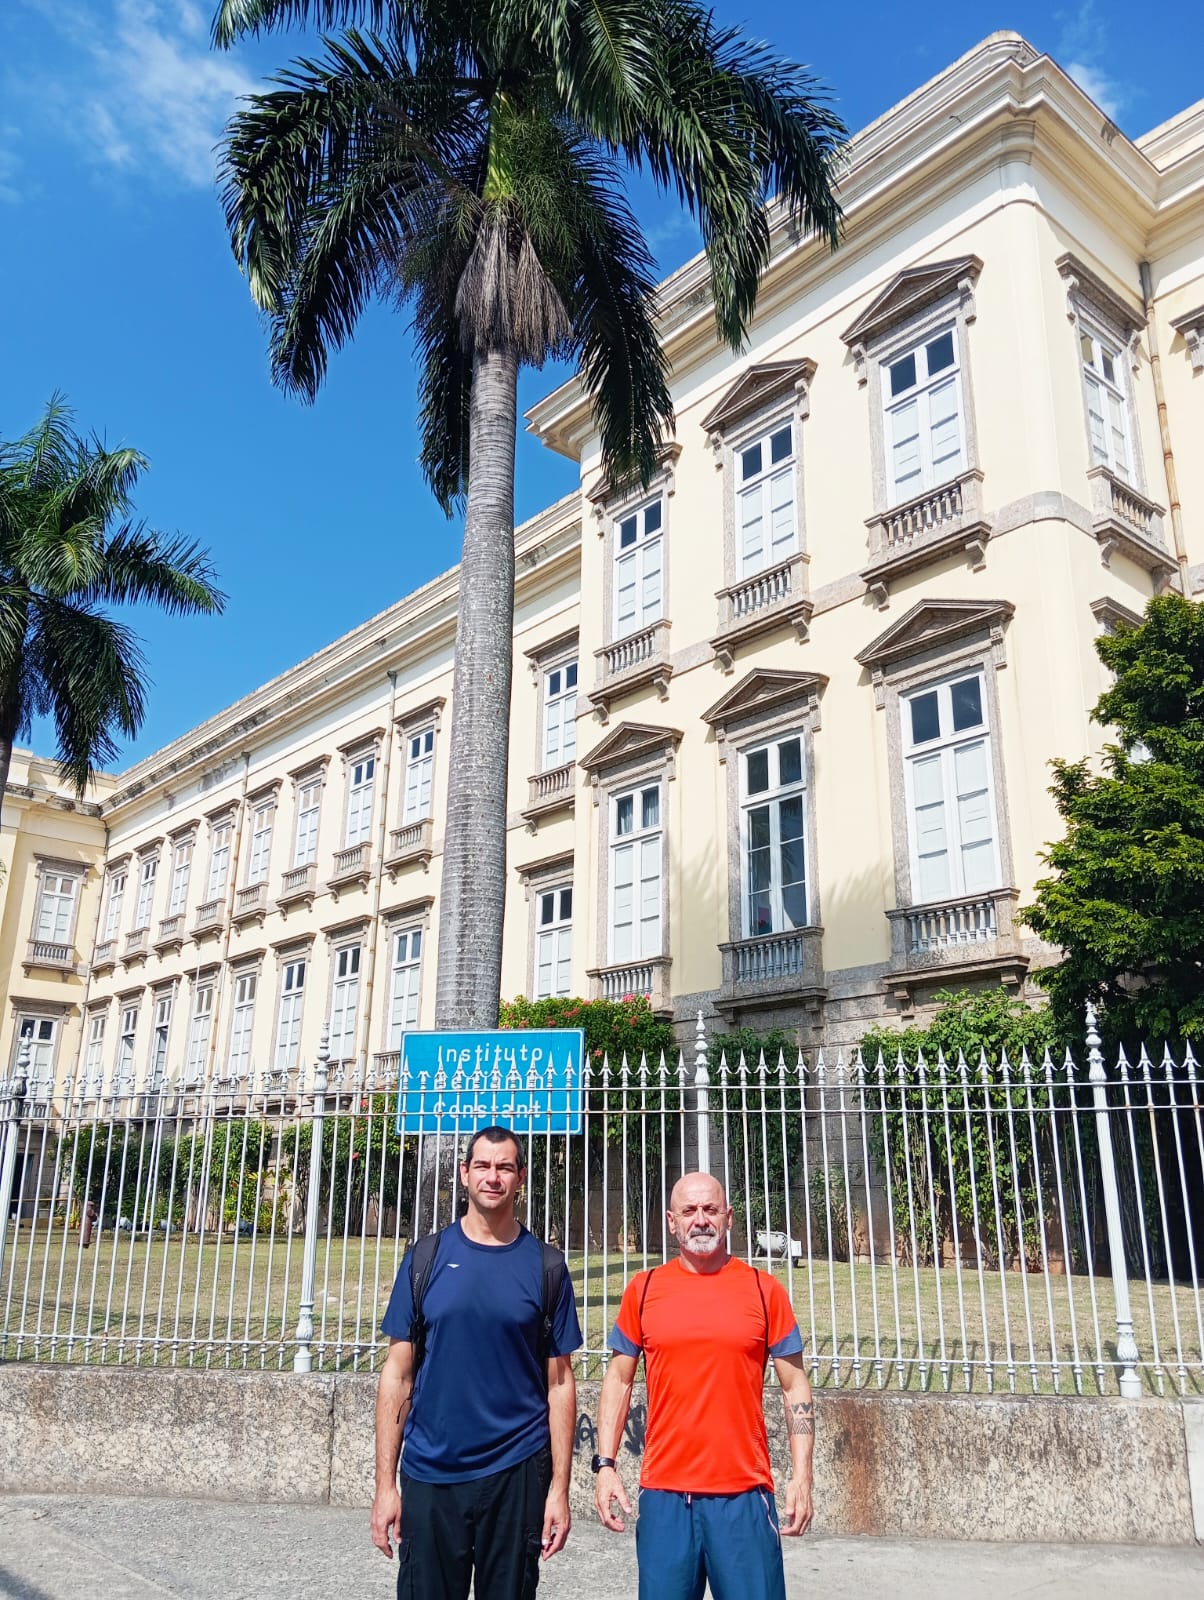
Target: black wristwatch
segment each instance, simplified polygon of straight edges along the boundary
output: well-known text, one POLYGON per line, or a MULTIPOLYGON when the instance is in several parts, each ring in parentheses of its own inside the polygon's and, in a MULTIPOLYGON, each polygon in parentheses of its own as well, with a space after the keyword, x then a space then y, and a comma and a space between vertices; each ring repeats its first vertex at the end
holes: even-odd
POLYGON ((601 1456, 595 1453, 591 1460, 591 1470, 595 1475, 604 1468, 615 1468, 616 1464, 615 1459, 601 1456))

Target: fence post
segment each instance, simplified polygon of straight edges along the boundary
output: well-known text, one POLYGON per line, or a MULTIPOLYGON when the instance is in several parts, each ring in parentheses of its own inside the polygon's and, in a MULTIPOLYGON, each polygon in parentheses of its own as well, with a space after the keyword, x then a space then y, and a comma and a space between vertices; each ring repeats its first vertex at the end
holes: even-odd
POLYGON ((320 1042, 314 1074, 311 1139, 299 1312, 296 1334, 297 1346, 293 1370, 299 1373, 312 1372, 312 1351, 310 1345, 314 1331, 313 1313, 315 1294, 315 1278, 325 1094, 328 1086, 328 1069, 330 1056, 328 1032, 324 1030, 320 1042))
POLYGON ((2 1150, 0 1157, 0 1283, 4 1282, 3 1273, 5 1252, 20 1130, 24 1107, 31 1053, 30 1039, 26 1038, 20 1042, 15 1073, 0 1089, 0 1127, 3 1131, 2 1150))
POLYGON ((1095 1008, 1088 1002, 1086 1009, 1086 1037, 1089 1067, 1088 1079, 1093 1092, 1111 1271, 1114 1288, 1117 1329, 1117 1354, 1122 1366, 1119 1381, 1120 1395, 1126 1398, 1141 1398, 1141 1381, 1135 1370, 1138 1352, 1134 1335, 1109 1113, 1106 1092, 1106 1077, 1095 1008))
POLYGON ((707 1047, 703 1013, 699 1009, 696 1026, 694 1086, 695 1090, 698 1171, 710 1174, 709 1103, 709 1071, 707 1061, 707 1047))

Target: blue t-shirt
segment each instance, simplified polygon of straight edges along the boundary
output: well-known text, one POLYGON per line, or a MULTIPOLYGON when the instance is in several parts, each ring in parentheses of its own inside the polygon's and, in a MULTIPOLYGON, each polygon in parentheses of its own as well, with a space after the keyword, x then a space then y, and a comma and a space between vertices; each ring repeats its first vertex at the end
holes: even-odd
MULTIPOLYGON (((525 1461, 549 1443, 546 1370, 539 1358, 543 1279, 541 1243, 525 1229, 512 1244, 486 1247, 466 1238, 458 1221, 444 1233, 425 1292, 426 1352, 415 1387, 403 1441, 403 1471, 420 1482, 449 1483, 485 1477, 525 1461)), ((572 1284, 566 1272, 554 1317, 548 1357, 572 1354, 582 1343, 572 1284)), ((409 1337, 413 1306, 408 1254, 397 1276, 381 1328, 386 1336, 407 1341, 409 1337)))

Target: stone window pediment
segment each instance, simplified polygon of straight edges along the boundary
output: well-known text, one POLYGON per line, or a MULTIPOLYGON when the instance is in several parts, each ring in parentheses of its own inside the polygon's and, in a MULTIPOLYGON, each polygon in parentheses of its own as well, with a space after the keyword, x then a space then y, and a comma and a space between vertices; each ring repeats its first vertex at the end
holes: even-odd
POLYGON ((971 636, 989 636, 997 654, 997 665, 1002 665, 1002 631, 1004 623, 1013 615, 1015 607, 1011 602, 1002 600, 968 601, 929 599, 918 603, 856 655, 856 659, 877 676, 909 659, 944 649, 971 636))
POLYGON ((442 713, 446 704, 446 697, 438 696, 400 713, 394 718, 394 724, 403 735, 422 726, 433 724, 437 731, 440 728, 442 713))
POLYGON ((806 415, 809 389, 816 370, 816 363, 808 358, 759 364, 750 368, 729 387, 716 406, 702 419, 701 426, 707 435, 722 435, 735 425, 789 396, 798 394, 801 412, 806 415))
POLYGON ((747 674, 736 686, 702 714, 702 720, 714 729, 717 739, 722 743, 732 729, 778 717, 788 711, 797 710, 813 729, 818 728, 819 699, 828 681, 826 676, 813 673, 766 669, 755 669, 747 674))
POLYGON ((973 291, 983 265, 981 259, 972 255, 912 267, 898 273, 839 337, 856 353, 863 352, 867 345, 936 302, 956 295, 963 303, 964 321, 972 321, 974 316, 973 291))
POLYGON ((676 440, 667 440, 662 444, 658 453, 658 464, 647 485, 643 485, 636 476, 617 482, 603 475, 585 494, 592 506, 599 536, 605 535, 608 520, 624 507, 654 496, 658 493, 673 495, 675 487, 675 467, 684 447, 676 440))
POLYGON ((1145 326, 1146 318, 1139 305, 1131 303, 1107 285, 1103 279, 1070 251, 1057 258, 1055 265, 1067 288, 1067 315, 1071 321, 1077 321, 1080 302, 1086 302, 1107 327, 1129 345, 1145 326))
POLYGON ((1186 314, 1171 320, 1171 326, 1184 340, 1191 362, 1193 370, 1197 372, 1204 371, 1204 304, 1186 314))
POLYGON ((579 760, 579 765, 596 779, 599 775, 622 766, 650 760, 671 760, 683 736, 682 730, 630 722, 623 722, 590 752, 579 760))

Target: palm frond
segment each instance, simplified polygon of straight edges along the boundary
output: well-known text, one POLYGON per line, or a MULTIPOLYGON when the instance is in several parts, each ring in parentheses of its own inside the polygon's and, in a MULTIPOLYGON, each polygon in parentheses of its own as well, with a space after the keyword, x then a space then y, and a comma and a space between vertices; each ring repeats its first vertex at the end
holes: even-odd
POLYGON ((224 610, 226 597, 216 585, 216 574, 208 552, 194 542, 148 529, 141 523, 128 523, 117 530, 102 546, 96 577, 75 592, 83 605, 102 600, 122 604, 150 601, 170 615, 219 614, 224 610))
POLYGON ((212 41, 217 48, 227 48, 240 38, 293 28, 315 28, 325 31, 335 28, 360 24, 380 30, 390 13, 400 9, 392 0, 220 0, 211 27, 212 41))
POLYGON ((473 363, 472 351, 465 348, 454 306, 455 278, 440 294, 434 281, 418 293, 413 326, 418 354, 421 450, 420 465, 429 485, 443 511, 450 516, 463 501, 470 469, 469 429, 473 363))

